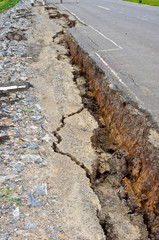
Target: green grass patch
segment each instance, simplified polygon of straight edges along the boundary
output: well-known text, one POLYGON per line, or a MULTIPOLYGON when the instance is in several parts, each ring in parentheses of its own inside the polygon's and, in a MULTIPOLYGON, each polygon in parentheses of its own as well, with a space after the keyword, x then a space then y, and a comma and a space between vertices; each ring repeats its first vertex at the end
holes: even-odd
POLYGON ((10 204, 14 202, 19 203, 17 204, 21 204, 19 200, 13 197, 15 191, 13 190, 15 189, 12 189, 8 186, 4 186, 6 187, 0 188, 0 200, 9 202, 10 204))
POLYGON ((1 13, 12 7, 17 4, 20 0, 0 0, 0 13, 1 13))
POLYGON ((23 112, 33 112, 33 110, 31 109, 22 109, 23 112))
MULTIPOLYGON (((140 4, 145 4, 155 6, 159 6, 159 0, 142 0, 142 3, 140 4)), ((124 0, 122 1, 127 1, 132 2, 139 3, 139 0, 124 0)))

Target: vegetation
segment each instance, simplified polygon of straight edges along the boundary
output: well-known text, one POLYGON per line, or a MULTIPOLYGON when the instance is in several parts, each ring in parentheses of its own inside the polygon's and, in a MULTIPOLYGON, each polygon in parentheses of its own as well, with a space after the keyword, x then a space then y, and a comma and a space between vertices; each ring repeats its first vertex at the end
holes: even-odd
POLYGON ((22 111, 27 112, 33 112, 33 110, 31 109, 22 109, 22 111))
MULTIPOLYGON (((155 6, 159 6, 159 0, 142 0, 142 4, 145 4, 155 6)), ((125 0, 123 1, 128 1, 132 2, 139 3, 139 0, 125 0)))
POLYGON ((20 0, 0 0, 0 13, 1 13, 12 7, 17 4, 20 0))
POLYGON ((0 200, 5 201, 9 201, 10 203, 10 204, 15 201, 16 202, 19 204, 20 204, 20 201, 13 197, 14 192, 13 188, 12 190, 9 186, 5 186, 7 187, 0 188, 0 200))

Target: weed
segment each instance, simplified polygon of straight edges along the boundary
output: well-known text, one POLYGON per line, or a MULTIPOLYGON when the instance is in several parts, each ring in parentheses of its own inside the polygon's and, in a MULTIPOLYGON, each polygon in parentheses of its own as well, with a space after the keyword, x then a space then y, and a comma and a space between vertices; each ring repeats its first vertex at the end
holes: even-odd
POLYGON ((22 109, 22 111, 27 112, 33 112, 33 110, 31 109, 22 109))
POLYGON ((20 203, 20 201, 13 197, 13 195, 15 191, 8 186, 1 188, 0 189, 0 196, 3 201, 5 201, 6 200, 10 202, 10 204, 14 202, 14 201, 18 203, 19 205, 20 203))

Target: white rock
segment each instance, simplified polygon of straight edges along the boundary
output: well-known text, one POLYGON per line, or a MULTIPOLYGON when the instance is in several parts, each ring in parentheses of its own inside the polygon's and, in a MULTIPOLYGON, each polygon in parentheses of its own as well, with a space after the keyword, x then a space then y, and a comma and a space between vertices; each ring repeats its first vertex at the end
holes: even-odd
POLYGON ((19 217, 19 207, 18 207, 13 211, 13 215, 15 218, 19 217))

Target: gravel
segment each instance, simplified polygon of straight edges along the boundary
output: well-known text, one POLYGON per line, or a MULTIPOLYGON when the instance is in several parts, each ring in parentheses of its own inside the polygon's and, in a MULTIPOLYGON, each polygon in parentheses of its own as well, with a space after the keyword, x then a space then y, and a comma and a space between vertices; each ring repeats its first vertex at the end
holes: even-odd
MULTIPOLYGON (((33 165, 40 169, 47 166, 47 162, 40 154, 41 145, 47 144, 51 138, 47 132, 42 128, 46 118, 42 114, 43 108, 38 104, 34 88, 29 84, 27 88, 22 91, 0 91, 0 195, 0 215, 1 220, 0 239, 21 239, 19 238, 27 239, 33 229, 37 229, 37 224, 34 223, 35 212, 28 213, 28 209, 40 207, 40 202, 46 201, 41 197, 47 195, 47 186, 46 182, 39 184, 38 179, 31 171, 33 165), (32 183, 28 188, 28 175, 32 181, 37 181, 33 188, 32 183), (39 194, 41 199, 38 198, 39 194)), ((25 83, 36 76, 33 70, 29 65, 33 60, 28 50, 29 48, 27 40, 29 30, 32 25, 32 13, 29 0, 21 0, 17 5, 0 15, 0 87, 5 86, 19 85, 25 83)))

